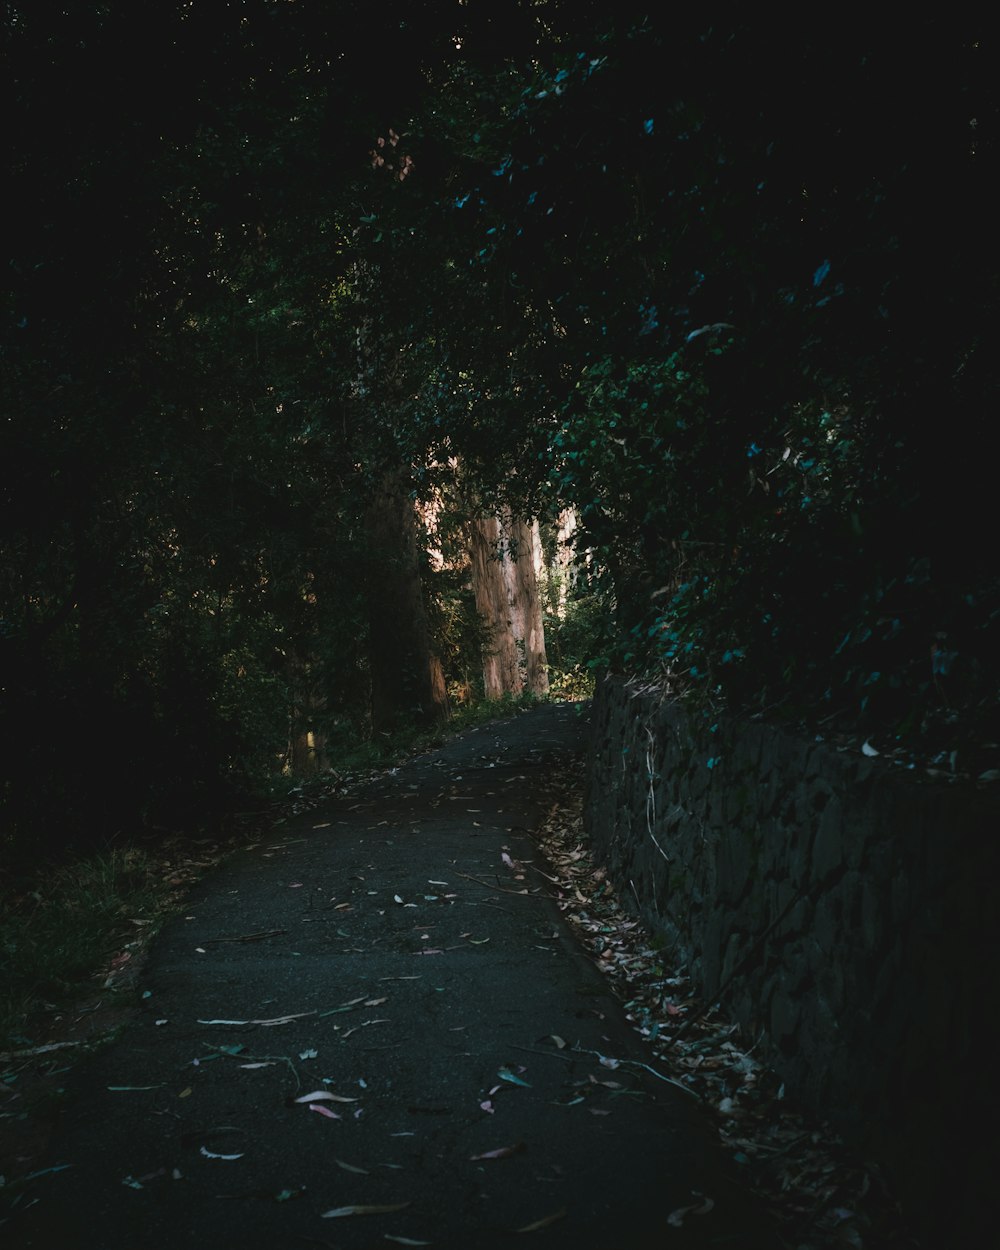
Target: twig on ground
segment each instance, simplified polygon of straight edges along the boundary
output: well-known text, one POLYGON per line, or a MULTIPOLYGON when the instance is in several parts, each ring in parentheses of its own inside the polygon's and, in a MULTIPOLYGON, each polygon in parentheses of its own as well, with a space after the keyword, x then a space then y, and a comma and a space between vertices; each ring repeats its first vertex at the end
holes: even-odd
POLYGON ((551 896, 543 894, 532 894, 527 891, 522 892, 491 884, 477 877, 461 872, 454 874, 479 884, 489 890, 523 898, 543 899, 551 896))
POLYGON ((289 932, 285 929, 275 929, 234 937, 221 937, 208 939, 204 939, 206 944, 223 943, 231 942, 238 943, 243 943, 257 941, 272 937, 283 935, 289 932))

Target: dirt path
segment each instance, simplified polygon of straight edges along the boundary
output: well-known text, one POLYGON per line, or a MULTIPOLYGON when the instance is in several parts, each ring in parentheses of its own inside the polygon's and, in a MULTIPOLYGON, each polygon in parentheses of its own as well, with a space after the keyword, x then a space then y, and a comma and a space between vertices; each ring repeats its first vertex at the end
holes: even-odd
POLYGON ((144 1010, 116 1043, 69 1074, 69 1103, 41 1168, 53 1168, 31 1182, 1 1233, 8 1248, 112 1250, 239 1246, 243 1250, 314 1245, 352 1249, 400 1244, 483 1250, 524 1241, 549 1250, 637 1250, 657 1246, 769 1247, 778 1244, 750 1199, 730 1184, 695 1100, 643 1066, 649 1058, 602 978, 568 932, 551 897, 531 833, 545 815, 552 778, 583 745, 586 725, 573 705, 550 705, 468 733, 345 800, 331 801, 278 828, 267 842, 237 855, 195 889, 185 911, 160 934, 143 973, 144 1010))

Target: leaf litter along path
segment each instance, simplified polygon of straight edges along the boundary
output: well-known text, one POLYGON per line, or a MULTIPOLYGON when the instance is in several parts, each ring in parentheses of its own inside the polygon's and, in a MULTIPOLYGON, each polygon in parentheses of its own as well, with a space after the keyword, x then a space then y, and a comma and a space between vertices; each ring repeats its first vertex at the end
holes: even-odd
POLYGON ((557 895, 559 908, 625 1005, 626 1017, 644 1040, 650 1059, 663 1079, 679 1078, 715 1121, 720 1141, 743 1177, 774 1215, 781 1244, 800 1250, 903 1248, 918 1245, 879 1169, 850 1148, 828 1127, 808 1118, 788 1099, 779 1078, 754 1057, 755 1046, 741 1038, 739 1027, 722 1014, 718 1004, 698 999, 684 966, 676 966, 635 916, 625 912, 604 867, 594 862, 583 827, 583 779, 567 771, 560 784, 561 795, 534 836, 550 864, 546 877, 557 895))
POLYGON ((652 1054, 562 917, 557 883, 532 837, 552 809, 553 786, 582 748, 586 726, 576 705, 548 705, 473 731, 343 799, 332 799, 289 821, 195 886, 184 912, 163 929, 142 972, 143 1012, 116 1043, 66 1074, 69 1102, 49 1152, 0 1227, 5 1246, 97 1250, 226 1247, 435 1245, 462 1250, 530 1244, 553 1250, 641 1250, 653 1246, 755 1248, 785 1245, 764 1207, 734 1180, 703 1107, 652 1054))

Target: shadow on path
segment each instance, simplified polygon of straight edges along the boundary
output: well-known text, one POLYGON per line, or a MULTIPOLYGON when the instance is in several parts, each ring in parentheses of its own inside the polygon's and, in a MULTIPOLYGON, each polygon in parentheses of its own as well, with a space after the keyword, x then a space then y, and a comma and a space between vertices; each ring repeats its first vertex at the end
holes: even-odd
POLYGON ((694 1100, 638 1066, 602 1064, 601 1058, 646 1062, 648 1056, 601 975, 577 946, 549 896, 532 834, 549 807, 552 778, 584 745, 585 719, 574 705, 547 705, 472 731, 344 799, 327 802, 275 830, 266 842, 240 853, 198 886, 155 943, 143 980, 143 1012, 116 1043, 72 1072, 68 1108, 44 1166, 70 1165, 34 1180, 19 1212, 0 1233, 8 1250, 175 1250, 179 1247, 253 1250, 314 1245, 359 1250, 401 1244, 469 1250, 526 1244, 545 1250, 637 1250, 660 1246, 746 1249, 778 1245, 753 1203, 726 1179, 716 1144, 694 1100), (675 1226, 668 1216, 705 1198, 715 1205, 675 1226), (360 1206, 400 1209, 323 1218, 327 1212, 360 1206), (477 1158, 508 1147, 505 1158, 477 1158))

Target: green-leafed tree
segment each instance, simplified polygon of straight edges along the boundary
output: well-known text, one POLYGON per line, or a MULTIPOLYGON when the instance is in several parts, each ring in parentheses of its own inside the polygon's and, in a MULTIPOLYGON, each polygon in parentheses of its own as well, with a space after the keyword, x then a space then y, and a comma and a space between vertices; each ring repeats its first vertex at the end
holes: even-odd
POLYGON ((309 769, 328 740, 440 712, 445 678, 469 684, 469 637, 483 635, 468 585, 419 557, 420 504, 448 498, 453 535, 484 514, 524 521, 572 506, 577 546, 619 641, 603 655, 716 701, 830 717, 886 734, 938 733, 950 715, 984 737, 997 714, 997 568, 989 531, 992 470, 981 431, 994 391, 987 346, 999 271, 989 211, 998 124, 994 45, 976 26, 929 18, 893 32, 772 25, 568 2, 399 6, 260 0, 237 7, 164 3, 151 14, 115 0, 96 6, 7 5, 2 56, 8 95, 10 247, 4 290, 0 617, 6 816, 15 837, 98 838, 143 821, 165 823, 284 764, 309 769))
POLYGON ((976 28, 927 20, 899 31, 772 29, 762 20, 707 23, 695 15, 656 22, 617 17, 551 26, 532 54, 491 67, 460 57, 443 76, 434 109, 405 130, 422 193, 384 198, 370 230, 399 257, 398 322, 433 350, 411 408, 415 429, 459 449, 482 489, 537 504, 547 484, 580 510, 580 535, 620 622, 619 662, 667 674, 673 684, 754 708, 775 707, 905 736, 924 726, 930 742, 961 704, 979 734, 996 718, 996 560, 987 541, 991 467, 981 452, 981 415, 993 402, 983 334, 996 303, 997 249, 983 211, 996 161, 993 45, 976 28))

